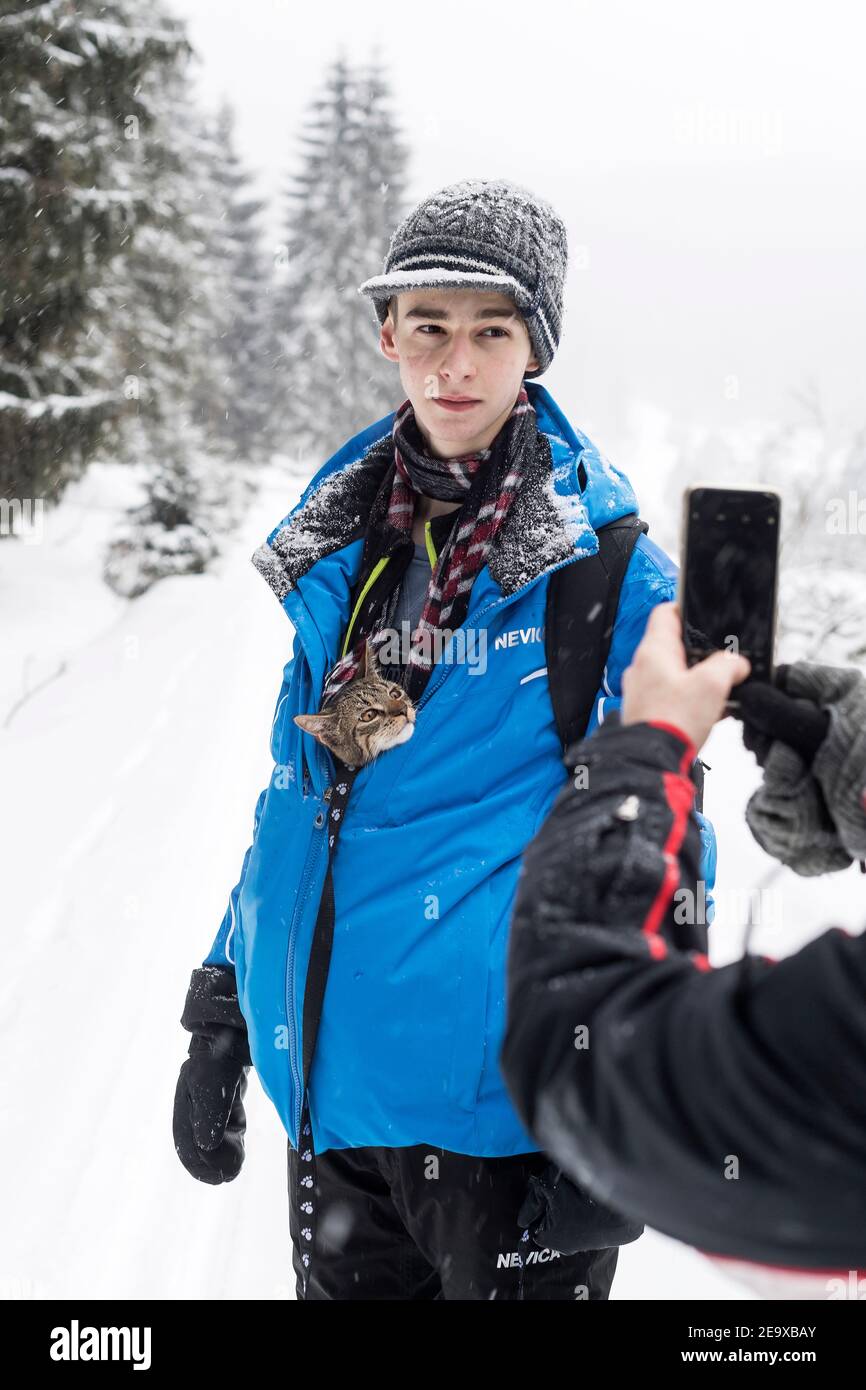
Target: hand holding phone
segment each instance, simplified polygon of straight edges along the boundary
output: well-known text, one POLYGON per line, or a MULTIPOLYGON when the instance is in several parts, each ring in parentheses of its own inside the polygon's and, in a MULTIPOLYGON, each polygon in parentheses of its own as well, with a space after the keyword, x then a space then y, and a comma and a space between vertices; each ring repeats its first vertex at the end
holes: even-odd
MULTIPOLYGON (((765 486, 726 488, 700 484, 687 489, 684 499, 681 566, 678 601, 683 621, 683 638, 690 667, 719 649, 748 657, 753 680, 773 683, 774 665, 781 499, 777 491, 765 486)), ((740 694, 734 691, 726 707, 728 713, 737 713, 740 694)))

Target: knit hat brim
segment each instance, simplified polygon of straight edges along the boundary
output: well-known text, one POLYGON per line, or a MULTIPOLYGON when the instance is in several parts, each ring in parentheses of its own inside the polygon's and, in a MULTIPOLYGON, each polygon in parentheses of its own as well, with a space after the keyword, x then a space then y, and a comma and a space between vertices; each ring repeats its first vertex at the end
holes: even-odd
POLYGON ((516 279, 508 275, 460 271, 437 267, 414 271, 395 271, 368 279, 358 287, 358 291, 373 299, 379 317, 384 322, 387 312, 387 304, 391 296, 417 288, 472 288, 482 290, 493 290, 497 288, 511 296, 520 310, 528 308, 531 301, 530 297, 516 279))

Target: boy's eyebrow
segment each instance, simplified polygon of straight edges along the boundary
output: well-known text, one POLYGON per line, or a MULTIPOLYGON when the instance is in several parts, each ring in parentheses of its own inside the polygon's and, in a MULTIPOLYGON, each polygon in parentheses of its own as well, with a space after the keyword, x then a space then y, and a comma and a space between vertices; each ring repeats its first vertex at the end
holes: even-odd
MULTIPOLYGON (((448 310, 418 305, 404 313, 401 317, 406 318, 419 318, 441 320, 448 320, 451 316, 448 310)), ((517 310, 504 308, 484 308, 477 311, 474 316, 476 320, 493 317, 504 318, 513 318, 517 310)))

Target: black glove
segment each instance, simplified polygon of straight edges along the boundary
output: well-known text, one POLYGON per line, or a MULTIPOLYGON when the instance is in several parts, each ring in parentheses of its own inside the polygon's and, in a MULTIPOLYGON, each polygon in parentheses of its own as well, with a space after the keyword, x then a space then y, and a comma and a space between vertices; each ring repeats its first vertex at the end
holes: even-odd
POLYGON ((806 766, 810 766, 828 731, 831 714, 810 699, 794 697, 787 688, 790 665, 780 665, 776 670, 773 684, 750 679, 742 683, 736 689, 737 710, 734 715, 743 722, 743 741, 746 748, 754 754, 760 766, 764 768, 772 741, 779 740, 800 754, 806 766))
POLYGON ((846 869, 856 858, 866 863, 866 680, 858 670, 798 662, 777 669, 778 689, 758 682, 744 682, 738 694, 745 744, 757 755, 765 779, 746 805, 746 820, 758 844, 782 863, 805 877, 846 869))
POLYGON ((531 1176, 527 1193, 518 1215, 518 1222, 522 1230, 529 1229, 531 1238, 536 1245, 568 1254, 623 1245, 636 1239, 644 1232, 644 1226, 626 1218, 596 1201, 567 1177, 552 1160, 540 1173, 531 1176))
POLYGON ((193 971, 180 1024, 193 1034, 188 1057, 181 1066, 174 1099, 173 1134, 176 1152, 187 1171, 200 1181, 216 1184, 235 1179, 243 1163, 245 1123, 243 1100, 247 1086, 247 1071, 251 1063, 245 1022, 239 1008, 234 971, 228 967, 206 966, 193 971))

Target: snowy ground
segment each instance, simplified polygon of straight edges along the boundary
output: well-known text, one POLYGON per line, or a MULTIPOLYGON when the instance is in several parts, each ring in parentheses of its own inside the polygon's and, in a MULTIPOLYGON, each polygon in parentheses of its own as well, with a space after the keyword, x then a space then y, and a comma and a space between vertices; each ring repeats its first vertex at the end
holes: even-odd
MULTIPOLYGON (((208 951, 250 838, 255 798, 270 776, 268 733, 292 631, 249 556, 297 497, 301 485, 275 463, 252 510, 238 523, 236 544, 209 575, 166 580, 132 604, 112 597, 98 576, 103 543, 130 487, 121 470, 93 470, 45 520, 42 543, 0 543, 4 664, 0 674, 1 842, 5 851, 4 969, 0 975, 0 1043, 5 1061, 0 1102, 3 1148, 0 1297, 283 1299, 293 1297, 285 1174, 285 1134, 252 1072, 247 1097, 247 1155, 238 1180, 214 1189, 188 1177, 172 1149, 171 1112, 176 1077, 189 1041, 178 1022, 190 973, 208 951)), ((739 953, 743 894, 774 868, 742 827, 742 808, 758 774, 729 720, 708 744, 706 808, 720 836, 719 914, 713 932, 717 962, 739 953)), ((762 901, 765 921, 753 938, 754 948, 783 955, 833 920, 859 931, 866 916, 866 890, 853 870, 813 884, 783 872, 762 901)), ((687 1248, 650 1232, 621 1253, 612 1296, 619 1299, 752 1298, 687 1248)))

